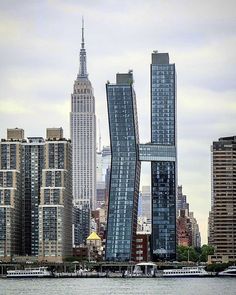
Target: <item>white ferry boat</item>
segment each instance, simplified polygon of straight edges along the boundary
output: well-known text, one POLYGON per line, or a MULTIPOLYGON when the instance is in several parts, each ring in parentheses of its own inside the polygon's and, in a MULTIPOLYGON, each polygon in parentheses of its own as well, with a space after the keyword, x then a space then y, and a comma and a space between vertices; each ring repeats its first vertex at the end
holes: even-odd
POLYGON ((205 271, 204 267, 200 266, 196 267, 184 267, 180 269, 167 269, 163 270, 162 276, 165 277, 200 277, 209 276, 210 274, 206 271, 205 271))
POLYGON ((229 266, 228 268, 223 271, 218 273, 219 276, 236 276, 236 266, 229 266))
POLYGON ((50 277, 52 276, 51 272, 47 270, 47 267, 40 267, 36 268, 27 268, 23 270, 8 270, 7 273, 7 278, 28 278, 33 277, 37 278, 50 277))

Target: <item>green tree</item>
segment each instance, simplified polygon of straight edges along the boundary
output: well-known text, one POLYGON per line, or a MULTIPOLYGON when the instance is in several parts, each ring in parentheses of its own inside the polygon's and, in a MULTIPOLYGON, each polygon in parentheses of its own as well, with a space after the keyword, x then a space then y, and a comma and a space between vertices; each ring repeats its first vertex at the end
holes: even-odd
POLYGON ((196 262, 198 261, 203 262, 207 262, 208 258, 208 255, 213 255, 214 253, 214 248, 211 246, 207 245, 203 245, 201 248, 197 248, 184 246, 177 246, 177 257, 178 261, 191 261, 196 262))
POLYGON ((199 254, 194 248, 194 247, 181 246, 177 246, 177 257, 178 261, 193 261, 195 262, 199 260, 199 254))
POLYGON ((202 262, 207 262, 208 258, 208 255, 213 255, 214 253, 214 247, 213 247, 209 245, 204 245, 201 247, 201 251, 200 260, 202 262))

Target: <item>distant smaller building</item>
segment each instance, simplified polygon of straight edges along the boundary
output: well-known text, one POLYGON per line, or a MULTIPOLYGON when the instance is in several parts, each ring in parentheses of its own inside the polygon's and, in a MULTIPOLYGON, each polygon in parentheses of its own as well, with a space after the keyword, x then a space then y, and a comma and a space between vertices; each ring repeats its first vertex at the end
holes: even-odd
POLYGON ((86 246, 77 246, 79 247, 74 247, 73 250, 73 256, 77 257, 79 260, 84 261, 82 260, 87 261, 88 259, 88 247, 86 246))
POLYGON ((90 233, 90 227, 87 226, 90 225, 91 214, 91 210, 90 209, 89 204, 84 204, 82 205, 74 205, 73 208, 73 243, 74 247, 81 246, 86 244, 86 239, 90 233))
POLYGON ((63 131, 62 127, 58 128, 47 128, 46 133, 46 139, 56 139, 56 140, 64 138, 63 137, 63 131))
POLYGON ((188 246, 188 247, 192 245, 192 227, 190 219, 186 214, 186 210, 182 210, 184 209, 180 210, 180 215, 177 219, 177 242, 179 246, 188 246))
POLYGON ((13 128, 11 129, 7 129, 7 140, 23 140, 24 138, 24 130, 20 128, 13 128))
POLYGON ((194 216, 194 212, 190 212, 189 208, 189 204, 187 201, 187 196, 183 194, 182 185, 179 185, 177 189, 177 206, 176 210, 177 220, 176 226, 177 238, 177 244, 180 246, 192 246, 197 248, 201 247, 201 235, 199 230, 199 226, 195 217, 194 216))
POLYGON ((139 218, 138 216, 137 231, 140 232, 145 232, 151 234, 151 220, 146 217, 142 216, 140 216, 139 218))
POLYGON ((92 211, 92 220, 95 222, 96 226, 96 231, 100 237, 104 237, 104 233, 106 228, 107 217, 106 214, 107 214, 105 208, 99 208, 96 210, 92 211))
POLYGON ((147 217, 147 219, 151 220, 151 187, 149 186, 142 186, 141 196, 142 195, 141 201, 142 209, 142 214, 140 214, 144 217, 147 217))
POLYGON ((192 246, 196 248, 200 248, 201 246, 201 236, 199 228, 199 226, 195 217, 194 218, 194 214, 193 212, 189 212, 189 216, 191 224, 192 236, 192 246))
POLYGON ((102 260, 102 252, 103 254, 102 242, 101 238, 95 233, 97 232, 92 232, 87 239, 86 242, 88 249, 88 255, 89 261, 93 260, 98 261, 98 260, 102 260))
POLYGON ((135 261, 138 262, 145 262, 150 261, 150 233, 141 232, 137 232, 136 238, 135 253, 135 261))
POLYGON ((182 185, 179 185, 177 188, 177 193, 176 210, 176 216, 178 217, 180 214, 180 210, 184 209, 188 211, 186 212, 189 212, 189 203, 187 201, 187 196, 183 194, 183 190, 182 185))

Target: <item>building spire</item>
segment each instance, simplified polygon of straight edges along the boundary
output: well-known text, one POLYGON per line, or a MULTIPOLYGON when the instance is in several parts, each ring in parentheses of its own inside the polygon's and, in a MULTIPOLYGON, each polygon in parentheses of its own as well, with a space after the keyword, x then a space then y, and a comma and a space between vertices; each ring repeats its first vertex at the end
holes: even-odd
POLYGON ((86 61, 86 54, 84 38, 84 19, 82 16, 82 39, 80 53, 80 64, 79 73, 77 77, 80 78, 86 78, 88 77, 86 61))
POLYGON ((82 41, 81 46, 84 50, 84 19, 82 16, 82 41))

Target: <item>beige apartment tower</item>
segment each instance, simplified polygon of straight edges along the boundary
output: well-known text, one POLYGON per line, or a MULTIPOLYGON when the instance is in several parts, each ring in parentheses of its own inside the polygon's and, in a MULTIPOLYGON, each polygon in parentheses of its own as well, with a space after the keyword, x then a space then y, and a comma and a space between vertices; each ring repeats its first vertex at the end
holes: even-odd
POLYGON ((21 136, 18 134, 10 134, 9 140, 2 140, 0 143, 0 260, 5 261, 10 261, 13 255, 20 255, 22 250, 21 227, 22 229, 21 206, 21 163, 22 147, 21 136))
POLYGON ((62 139, 63 137, 63 131, 62 127, 58 128, 47 128, 46 131, 46 139, 62 139))
POLYGON ((45 143, 45 165, 42 174, 42 183, 40 196, 39 215, 39 261, 58 262, 58 263, 62 262, 65 257, 72 255, 72 194, 71 171, 71 142, 65 139, 55 139, 54 134, 52 138, 48 137, 45 143))
POLYGON ((7 140, 23 140, 24 138, 24 130, 20 128, 9 128, 11 129, 7 129, 7 140))
POLYGON ((235 220, 236 212, 236 136, 224 137, 213 143, 212 148, 212 207, 210 217, 209 241, 215 249, 214 255, 209 258, 211 262, 221 261, 220 262, 236 261, 236 218, 235 220))

